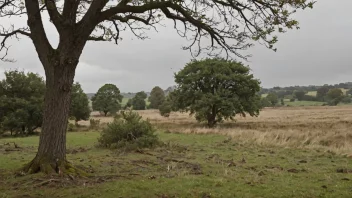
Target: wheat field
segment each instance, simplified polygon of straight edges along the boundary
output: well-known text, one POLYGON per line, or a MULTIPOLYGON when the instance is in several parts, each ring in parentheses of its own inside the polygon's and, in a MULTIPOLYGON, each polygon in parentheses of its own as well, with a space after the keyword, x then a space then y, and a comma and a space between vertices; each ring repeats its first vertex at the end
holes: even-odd
MULTIPOLYGON (((173 113, 167 118, 160 116, 157 110, 151 110, 139 111, 139 114, 150 121, 161 130, 177 133, 194 133, 198 134, 209 133, 223 134, 228 136, 243 143, 287 147, 322 149, 340 154, 352 155, 352 106, 326 107, 295 107, 267 108, 262 111, 258 117, 236 117, 235 121, 228 121, 218 125, 216 128, 210 129, 201 124, 197 123, 194 118, 185 113, 173 113)), ((102 123, 112 122, 112 117, 100 117, 96 112, 91 115, 95 119, 100 119, 102 123)), ((90 124, 86 120, 80 124, 90 124)))

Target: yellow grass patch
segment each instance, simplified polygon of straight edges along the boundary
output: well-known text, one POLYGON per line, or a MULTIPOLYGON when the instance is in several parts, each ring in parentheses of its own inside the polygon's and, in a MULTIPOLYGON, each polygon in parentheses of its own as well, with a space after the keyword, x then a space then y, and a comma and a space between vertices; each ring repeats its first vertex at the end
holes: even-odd
MULTIPOLYGON (((262 111, 259 117, 236 117, 236 122, 226 122, 213 129, 210 129, 201 124, 197 123, 194 118, 185 113, 172 113, 169 118, 162 117, 157 110, 151 110, 139 111, 140 115, 147 118, 161 130, 167 130, 171 132, 188 133, 215 133, 228 135, 241 142, 252 143, 263 145, 274 145, 286 147, 307 148, 321 148, 342 154, 352 154, 352 106, 326 107, 318 106, 316 107, 295 107, 267 108, 262 111)), ((100 119, 102 123, 112 122, 112 117, 94 117, 94 119, 100 119)), ((89 121, 84 121, 79 123, 89 125, 89 121)), ((98 115, 94 112, 93 116, 98 115)))

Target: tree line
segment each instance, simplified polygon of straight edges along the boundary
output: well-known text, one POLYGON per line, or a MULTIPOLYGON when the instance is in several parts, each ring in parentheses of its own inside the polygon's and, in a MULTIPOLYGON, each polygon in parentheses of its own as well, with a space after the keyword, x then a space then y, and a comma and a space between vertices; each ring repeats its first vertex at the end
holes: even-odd
MULTIPOLYGON (((25 73, 24 71, 14 70, 12 71, 5 71, 5 78, 0 83, 0 133, 2 132, 9 131, 13 135, 29 135, 34 133, 34 131, 42 126, 43 117, 44 97, 46 90, 45 80, 39 75, 31 72, 25 73)), ((77 82, 72 85, 71 99, 69 111, 69 116, 77 122, 81 120, 86 120, 89 118, 91 110, 89 107, 89 103, 88 98, 82 89, 80 84, 77 82)))
POLYGON ((341 89, 342 88, 331 88, 328 86, 324 86, 316 89, 316 95, 308 95, 309 91, 301 90, 288 90, 278 89, 270 91, 265 97, 262 97, 261 101, 262 107, 267 107, 281 105, 285 105, 284 100, 289 100, 290 102, 299 101, 315 101, 324 102, 323 105, 335 106, 339 104, 339 103, 343 103, 347 104, 352 102, 351 96, 352 92, 352 89, 348 90, 345 95, 341 89))

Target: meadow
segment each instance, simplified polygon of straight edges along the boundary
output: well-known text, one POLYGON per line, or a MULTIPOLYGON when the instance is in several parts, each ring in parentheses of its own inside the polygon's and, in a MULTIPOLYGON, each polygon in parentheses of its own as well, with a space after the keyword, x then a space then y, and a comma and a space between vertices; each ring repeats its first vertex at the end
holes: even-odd
MULTIPOLYGON (((237 117, 235 122, 226 122, 213 129, 207 128, 185 113, 173 113, 167 118, 162 117, 153 109, 138 112, 156 126, 158 135, 164 143, 163 147, 128 152, 121 150, 108 150, 95 147, 100 131, 88 130, 89 121, 81 121, 78 130, 67 134, 68 160, 88 173, 85 177, 67 177, 38 175, 16 175, 15 171, 35 156, 39 136, 34 136, 23 138, 0 138, 0 197, 157 197, 162 198, 177 197, 350 197, 351 192, 352 170, 352 110, 352 106, 317 107, 291 107, 267 108, 262 111, 259 117, 237 117)), ((92 118, 101 120, 102 125, 112 121, 112 117, 103 117, 93 112, 92 118)))

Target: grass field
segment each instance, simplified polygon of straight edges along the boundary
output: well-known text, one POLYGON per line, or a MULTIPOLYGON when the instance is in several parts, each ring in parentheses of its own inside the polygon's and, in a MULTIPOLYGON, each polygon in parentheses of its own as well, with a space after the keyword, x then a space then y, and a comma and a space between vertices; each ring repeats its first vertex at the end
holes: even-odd
MULTIPOLYGON (((174 113, 168 118, 162 118, 155 110, 139 111, 142 116, 149 119, 158 129, 158 134, 165 145, 159 148, 128 153, 96 148, 95 145, 100 132, 72 132, 67 134, 68 160, 91 174, 86 178, 61 178, 57 176, 31 175, 16 177, 12 172, 34 157, 38 141, 38 136, 23 138, 0 138, 0 197, 159 197, 297 197, 351 197, 352 167, 352 135, 350 131, 352 124, 352 107, 346 107, 309 107, 269 108, 264 110, 258 118, 239 117, 236 122, 227 122, 214 129, 208 129, 185 114, 174 113), (15 149, 13 144, 7 145, 7 143, 14 142, 21 148, 15 149)), ((113 119, 94 116, 94 119, 99 119, 103 122, 108 122, 113 119)), ((80 125, 86 125, 90 122, 82 121, 80 125)))
POLYGON ((294 107, 299 106, 321 106, 325 103, 324 102, 314 101, 299 101, 297 100, 293 102, 287 101, 285 101, 285 105, 294 106, 294 107))

